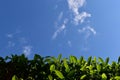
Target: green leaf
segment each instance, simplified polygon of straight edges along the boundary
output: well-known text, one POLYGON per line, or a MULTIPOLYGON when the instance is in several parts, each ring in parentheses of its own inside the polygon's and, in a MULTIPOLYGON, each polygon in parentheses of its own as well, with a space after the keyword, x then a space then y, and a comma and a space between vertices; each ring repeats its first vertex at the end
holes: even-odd
POLYGON ((80 63, 82 63, 83 59, 84 59, 82 55, 80 58, 80 63))
POLYGON ((77 58, 74 56, 70 56, 70 63, 77 63, 77 58))
POLYGON ((94 69, 93 68, 93 67, 94 66, 90 65, 85 68, 88 68, 90 70, 94 69))
POLYGON ((75 73, 76 71, 75 70, 71 70, 67 75, 68 77, 72 77, 75 73))
POLYGON ((67 72, 71 71, 70 70, 66 59, 63 59, 64 63, 65 71, 67 72))
POLYGON ((59 54, 58 57, 58 61, 60 62, 62 55, 63 54, 59 54))
POLYGON ((50 70, 51 72, 55 70, 55 65, 53 63, 50 67, 50 70))
POLYGON ((75 63, 77 62, 77 58, 74 56, 72 56, 74 64, 75 63))
POLYGON ((87 63, 89 64, 87 65, 90 65, 92 58, 92 57, 91 55, 88 59, 87 63))
POLYGON ((101 65, 99 64, 98 63, 97 68, 98 72, 102 71, 101 70, 101 65))
POLYGON ((102 76, 102 80, 107 80, 107 77, 105 73, 103 73, 102 76))
POLYGON ((55 57, 51 57, 52 60, 56 63, 57 63, 57 59, 55 57))
POLYGON ((107 65, 109 61, 109 57, 107 57, 105 61, 106 66, 107 65))
POLYGON ((46 62, 50 64, 51 63, 52 63, 51 59, 47 58, 44 60, 44 63, 46 63, 46 62))
POLYGON ((56 70, 55 69, 55 73, 60 79, 64 79, 64 77, 62 73, 60 71, 56 70))
POLYGON ((115 78, 116 80, 120 80, 120 76, 115 76, 115 78))
POLYGON ((12 78, 12 80, 18 80, 18 78, 15 74, 12 78))
POLYGON ((120 62, 120 57, 119 55, 118 62, 119 64, 120 62))
POLYGON ((82 75, 84 76, 81 76, 80 80, 81 80, 85 79, 86 75, 82 75))
POLYGON ((48 75, 49 80, 53 80, 53 77, 50 75, 48 75))
POLYGON ((79 69, 83 71, 86 70, 87 64, 88 63, 85 63, 84 66, 83 66, 79 69))
POLYGON ((96 61, 96 57, 95 56, 93 60, 94 60, 95 63, 96 61))
POLYGON ((99 56, 98 60, 100 63, 104 63, 104 60, 100 57, 99 56))

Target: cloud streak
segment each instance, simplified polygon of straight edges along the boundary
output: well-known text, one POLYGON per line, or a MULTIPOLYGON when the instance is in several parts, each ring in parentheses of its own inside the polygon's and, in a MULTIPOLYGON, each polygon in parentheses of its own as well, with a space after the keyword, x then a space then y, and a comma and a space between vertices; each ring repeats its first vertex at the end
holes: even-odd
POLYGON ((55 39, 58 35, 60 33, 64 30, 65 30, 67 22, 68 22, 68 19, 65 19, 63 23, 54 33, 52 37, 52 39, 55 39))
POLYGON ((83 28, 78 30, 79 33, 86 33, 85 38, 88 39, 92 34, 95 35, 97 34, 96 30, 93 28, 89 26, 87 27, 83 27, 83 28))
POLYGON ((69 47, 72 47, 72 44, 70 40, 67 42, 69 47))
POLYGON ((60 21, 61 20, 63 16, 63 12, 60 12, 60 13, 58 17, 58 21, 60 21))

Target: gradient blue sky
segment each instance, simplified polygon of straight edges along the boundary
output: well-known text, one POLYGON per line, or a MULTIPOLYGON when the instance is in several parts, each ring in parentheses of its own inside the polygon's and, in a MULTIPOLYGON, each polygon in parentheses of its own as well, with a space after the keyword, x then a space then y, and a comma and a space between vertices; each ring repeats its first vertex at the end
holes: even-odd
POLYGON ((120 4, 120 0, 0 0, 0 56, 4 56, 14 54, 19 54, 24 53, 28 57, 32 57, 36 53, 40 54, 42 56, 56 56, 61 53, 64 57, 68 57, 69 55, 82 56, 86 57, 91 56, 99 56, 104 58, 106 57, 110 57, 112 61, 113 60, 117 60, 117 59, 120 54, 120 4))

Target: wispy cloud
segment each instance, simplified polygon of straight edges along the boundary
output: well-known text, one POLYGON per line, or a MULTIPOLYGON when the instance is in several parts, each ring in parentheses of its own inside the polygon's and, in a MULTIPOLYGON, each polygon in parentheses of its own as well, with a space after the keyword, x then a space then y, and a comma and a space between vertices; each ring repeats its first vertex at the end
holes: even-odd
POLYGON ((11 38, 13 38, 13 34, 11 33, 7 34, 6 33, 6 37, 11 38))
MULTIPOLYGON (((88 0, 67 0, 67 5, 68 3, 67 8, 68 6, 67 10, 68 9, 67 11, 63 10, 58 14, 55 26, 57 27, 57 29, 54 33, 52 37, 52 39, 55 39, 58 35, 64 31, 68 32, 72 32, 72 35, 70 36, 75 36, 79 38, 77 39, 80 39, 78 36, 78 33, 75 32, 77 31, 79 32, 81 37, 83 37, 82 40, 84 41, 83 43, 83 47, 84 49, 82 50, 88 50, 88 41, 90 37, 91 39, 91 36, 95 36, 97 34, 96 30, 92 27, 89 26, 92 26, 88 24, 91 22, 87 22, 90 21, 85 19, 92 17, 90 16, 92 15, 88 12, 84 10, 86 9, 83 10, 83 9, 87 2, 86 1, 88 0), (61 23, 63 19, 63 23, 61 25, 61 23), (87 24, 82 24, 86 22, 87 24), (87 27, 83 27, 85 26, 87 25, 87 27), (66 17, 67 19, 65 22, 66 17), (72 27, 75 26, 77 27, 72 27)), ((67 45, 70 47, 74 45, 71 45, 75 43, 73 41, 72 44, 70 40, 71 40, 68 36, 67 39, 68 37, 67 41, 67 45)), ((68 34, 70 33, 66 34, 66 35, 70 35, 68 34)))
POLYGON ((61 11, 58 17, 58 21, 60 21, 61 20, 63 16, 63 12, 61 11))
POLYGON ((76 25, 80 24, 78 23, 83 23, 84 21, 87 17, 91 17, 91 14, 90 14, 86 12, 79 12, 79 9, 84 6, 84 5, 86 2, 86 0, 66 0, 68 1, 69 9, 73 12, 74 18, 75 19, 73 19, 76 25))
POLYGON ((20 37, 19 40, 20 43, 23 44, 27 44, 28 42, 26 38, 24 37, 20 37))
POLYGON ((67 43, 69 47, 72 47, 72 44, 70 40, 69 39, 67 43))
POLYGON ((65 19, 63 23, 54 33, 52 37, 52 39, 55 39, 59 33, 60 33, 64 30, 65 30, 67 22, 68 22, 68 19, 65 19))
POLYGON ((24 46, 23 49, 23 53, 27 56, 29 56, 31 54, 32 50, 32 46, 24 46))
POLYGON ((78 30, 79 33, 86 33, 85 36, 86 40, 87 39, 91 36, 90 35, 94 34, 92 35, 96 35, 97 33, 95 29, 89 26, 87 27, 83 27, 83 28, 78 30))
POLYGON ((11 41, 8 41, 8 43, 7 47, 9 47, 10 48, 15 46, 15 43, 11 41))
POLYGON ((6 41, 7 45, 6 47, 8 48, 12 48, 15 47, 13 48, 17 47, 21 48, 21 52, 25 54, 27 56, 29 56, 31 54, 33 46, 29 45, 29 42, 27 37, 23 36, 21 36, 21 30, 17 29, 15 29, 17 30, 12 33, 7 34, 5 35, 8 39, 7 43, 6 41))

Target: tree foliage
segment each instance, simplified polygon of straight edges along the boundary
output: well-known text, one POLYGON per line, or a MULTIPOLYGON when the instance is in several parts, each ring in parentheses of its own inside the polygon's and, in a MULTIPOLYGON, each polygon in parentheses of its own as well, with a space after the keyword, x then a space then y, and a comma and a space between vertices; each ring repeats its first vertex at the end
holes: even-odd
POLYGON ((106 58, 104 61, 101 57, 95 58, 97 57, 92 58, 91 55, 86 61, 82 55, 80 58, 76 58, 75 56, 69 56, 69 58, 62 58, 62 57, 61 53, 57 58, 55 57, 49 56, 43 57, 39 56, 41 55, 35 54, 33 59, 31 60, 24 56, 26 55, 23 54, 21 55, 16 55, 6 56, 5 58, 1 57, 0 58, 0 80, 120 80, 120 57, 118 58, 118 62, 114 62, 114 61, 109 64, 109 58, 106 58))

